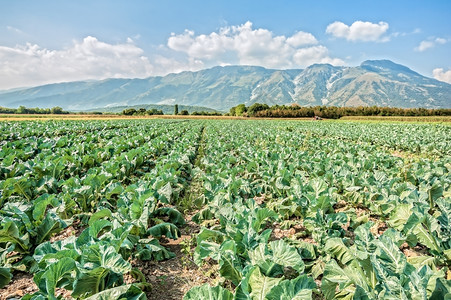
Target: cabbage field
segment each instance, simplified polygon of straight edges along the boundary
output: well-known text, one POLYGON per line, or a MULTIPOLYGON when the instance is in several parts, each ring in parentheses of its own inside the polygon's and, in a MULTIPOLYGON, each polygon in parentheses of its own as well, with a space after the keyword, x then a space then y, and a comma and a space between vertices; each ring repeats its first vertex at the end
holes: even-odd
MULTIPOLYGON (((165 246, 168 240, 178 240, 187 222, 195 222, 199 229, 192 237, 186 258, 200 267, 211 266, 216 279, 203 285, 191 286, 182 299, 451 299, 451 125, 438 124, 323 121, 141 119, 143 120, 12 121, 0 123, 0 289, 15 284, 19 276, 30 276, 35 284, 34 291, 15 297, 25 299, 146 299, 152 288, 139 261, 170 261, 176 255, 165 246)), ((159 299, 173 299, 161 294, 159 299)))

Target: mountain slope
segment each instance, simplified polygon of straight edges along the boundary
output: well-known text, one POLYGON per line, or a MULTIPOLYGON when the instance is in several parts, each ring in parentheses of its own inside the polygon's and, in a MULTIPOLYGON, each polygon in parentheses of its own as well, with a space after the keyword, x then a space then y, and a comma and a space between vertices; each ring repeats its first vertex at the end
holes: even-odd
POLYGON ((29 107, 47 107, 60 106, 67 110, 84 110, 102 107, 138 105, 143 104, 174 104, 200 106, 226 111, 231 107, 241 103, 248 105, 258 102, 271 105, 297 103, 301 105, 368 106, 373 105, 399 107, 451 108, 451 85, 419 74, 406 67, 387 60, 366 61, 356 67, 338 67, 327 64, 315 64, 303 70, 275 70, 251 66, 238 66, 216 67, 196 72, 183 72, 160 77, 151 77, 144 79, 110 79, 99 81, 73 82, 46 85, 37 87, 0 92, 0 106, 15 107, 22 105, 29 107))

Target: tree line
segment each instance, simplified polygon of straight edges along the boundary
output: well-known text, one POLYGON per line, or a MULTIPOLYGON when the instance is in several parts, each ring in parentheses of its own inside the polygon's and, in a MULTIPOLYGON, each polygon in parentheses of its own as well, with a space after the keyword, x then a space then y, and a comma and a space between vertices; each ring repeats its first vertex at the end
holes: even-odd
MULTIPOLYGON (((153 115, 164 115, 164 114, 162 110, 158 110, 154 108, 147 110, 145 108, 133 109, 135 108, 130 108, 122 111, 123 116, 124 115, 136 116, 153 115)), ((198 111, 194 111, 190 114, 192 115, 196 115, 197 116, 201 115, 210 116, 221 116, 222 114, 218 112, 198 111)), ((189 111, 187 110, 181 110, 180 112, 177 104, 175 104, 174 107, 174 115, 190 115, 189 111)))
MULTIPOLYGON (((309 118, 318 117, 332 119, 338 119, 345 116, 397 116, 401 117, 412 116, 451 116, 451 109, 402 108, 370 106, 347 107, 325 106, 301 106, 297 104, 285 105, 276 105, 270 106, 266 104, 255 103, 249 106, 242 104, 233 107, 224 115, 228 116, 254 117, 279 118, 309 118)), ((69 112, 64 110, 58 106, 50 108, 28 108, 24 106, 20 106, 17 108, 10 108, 0 107, 0 113, 5 114, 69 114, 69 112)), ((122 111, 121 114, 126 115, 139 115, 143 116, 148 115, 164 115, 163 111, 154 108, 147 110, 143 108, 136 109, 130 108, 122 111)), ((219 116, 223 115, 219 112, 193 111, 191 115, 219 116)), ((186 109, 179 112, 177 103, 174 108, 174 115, 190 115, 186 109)), ((96 114, 91 112, 83 112, 90 114, 96 114)), ((103 114, 99 112, 97 114, 103 114)))
POLYGON ((158 110, 154 108, 147 110, 144 108, 140 108, 137 110, 133 108, 129 108, 122 111, 122 114, 125 115, 131 115, 129 116, 136 115, 140 116, 149 115, 163 115, 163 111, 162 110, 158 110))
POLYGON ((232 107, 227 115, 232 116, 255 117, 280 118, 295 118, 310 117, 308 118, 318 117, 332 119, 338 119, 345 116, 429 116, 451 116, 451 109, 437 109, 415 108, 378 107, 378 106, 339 107, 333 106, 313 106, 305 107, 297 104, 287 105, 278 105, 270 106, 266 104, 255 103, 248 107, 243 104, 232 107))
POLYGON ((20 106, 17 108, 12 108, 0 107, 0 113, 5 114, 69 114, 69 112, 68 111, 64 111, 61 107, 58 106, 50 108, 28 108, 24 106, 20 106))

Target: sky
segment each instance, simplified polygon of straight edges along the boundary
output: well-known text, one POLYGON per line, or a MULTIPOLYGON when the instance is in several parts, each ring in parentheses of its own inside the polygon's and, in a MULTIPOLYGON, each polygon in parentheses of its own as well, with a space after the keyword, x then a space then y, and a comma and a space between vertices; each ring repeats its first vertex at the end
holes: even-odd
POLYGON ((426 1, 410 0, 337 1, 327 0, 305 1, 275 1, 217 0, 213 1, 185 0, 149 1, 139 0, 130 1, 108 0, 39 0, 0 0, 0 90, 59 82, 113 78, 141 78, 185 71, 194 71, 220 65, 255 65, 276 69, 301 69, 315 63, 327 63, 339 66, 359 66, 364 60, 387 59, 406 66, 423 75, 451 83, 451 0, 426 1))

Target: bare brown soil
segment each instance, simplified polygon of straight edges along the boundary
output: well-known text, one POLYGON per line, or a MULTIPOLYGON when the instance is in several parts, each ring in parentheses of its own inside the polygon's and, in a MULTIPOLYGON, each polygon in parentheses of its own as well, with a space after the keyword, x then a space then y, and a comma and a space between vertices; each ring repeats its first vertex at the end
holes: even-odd
POLYGON ((149 299, 166 299, 170 300, 174 299, 182 299, 185 293, 192 287, 201 285, 205 283, 212 283, 218 280, 217 264, 210 261, 199 267, 195 264, 192 258, 194 251, 195 243, 193 238, 200 230, 199 225, 191 221, 191 217, 187 215, 187 225, 181 229, 182 237, 176 240, 172 240, 162 239, 161 244, 171 251, 175 253, 176 257, 168 260, 158 262, 154 261, 141 261, 135 262, 137 268, 140 269, 145 276, 147 281, 152 286, 151 290, 146 293, 149 299))
POLYGON ((26 294, 31 294, 37 291, 38 289, 36 285, 33 281, 33 275, 28 273, 16 272, 13 276, 12 281, 6 286, 2 289, 0 289, 0 300, 13 299, 19 299, 26 294))

